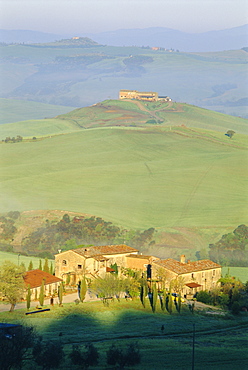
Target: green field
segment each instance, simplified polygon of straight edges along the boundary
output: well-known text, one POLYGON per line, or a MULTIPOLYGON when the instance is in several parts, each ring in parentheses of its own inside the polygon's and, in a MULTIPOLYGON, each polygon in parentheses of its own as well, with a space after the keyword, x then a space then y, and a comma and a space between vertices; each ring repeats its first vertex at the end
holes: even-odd
MULTIPOLYGON (((20 322, 24 325, 30 325, 35 327, 38 334, 42 335, 44 341, 60 340, 64 347, 65 354, 70 353, 73 343, 83 347, 86 343, 92 342, 100 354, 100 361, 98 366, 92 367, 92 369, 104 369, 106 362, 106 352, 113 343, 118 347, 124 348, 128 343, 137 343, 140 349, 141 359, 141 364, 133 368, 138 369, 176 369, 187 370, 192 369, 192 347, 193 325, 195 325, 195 369, 200 370, 210 368, 216 370, 222 370, 245 369, 248 365, 248 358, 246 349, 248 337, 247 326, 247 315, 241 315, 235 318, 228 315, 223 317, 218 314, 207 314, 206 311, 213 311, 208 309, 190 314, 187 306, 183 306, 181 316, 174 311, 171 316, 158 307, 156 314, 152 313, 148 306, 144 309, 139 300, 129 301, 111 302, 108 308, 100 302, 92 302, 75 305, 75 303, 66 304, 62 307, 55 306, 48 312, 25 316, 25 310, 0 313, 1 322, 15 323, 20 322), (164 333, 160 332, 163 324, 165 328, 164 333)), ((60 369, 67 369, 71 367, 67 357, 60 369)))
MULTIPOLYGON (((136 89, 140 91, 156 91, 161 95, 168 95, 175 101, 180 101, 239 116, 247 117, 247 108, 242 100, 247 97, 247 53, 242 50, 234 50, 217 53, 188 53, 157 51, 136 47, 121 47, 101 46, 85 48, 70 47, 66 48, 52 47, 32 47, 25 45, 0 46, 1 61, 1 82, 0 91, 1 97, 19 99, 59 105, 67 105, 79 107, 90 105, 109 98, 116 99, 120 89, 136 89), (126 65, 130 55, 134 57, 149 57, 153 60, 148 63, 142 61, 136 65, 126 65), (87 64, 81 62, 88 58, 87 64)), ((21 114, 15 121, 32 118, 28 115, 25 119, 21 114)))
POLYGON ((0 108, 1 106, 0 115, 0 124, 3 124, 15 122, 23 120, 40 119, 48 117, 52 118, 51 117, 71 111, 74 108, 72 107, 59 106, 22 100, 0 98, 0 108))
POLYGON ((246 267, 232 267, 234 266, 228 267, 224 266, 223 268, 222 266, 222 276, 224 276, 227 274, 228 274, 235 277, 240 280, 242 281, 240 282, 246 283, 248 280, 248 268, 246 267))
MULTIPOLYGON (((30 262, 31 261, 32 261, 34 269, 38 269, 39 267, 40 259, 42 262, 42 266, 43 266, 45 261, 44 259, 31 256, 26 256, 16 253, 12 253, 0 251, 0 265, 5 261, 11 261, 12 263, 19 264, 23 263, 27 269, 30 262)), ((49 267, 51 262, 53 263, 55 261, 49 260, 49 267)))
POLYGON ((247 221, 247 187, 246 182, 247 152, 244 148, 246 137, 238 134, 231 140, 223 134, 218 134, 194 131, 184 128, 173 129, 156 126, 146 128, 116 127, 88 129, 65 135, 61 135, 33 142, 24 142, 13 144, 1 144, 1 204, 2 212, 13 210, 27 210, 50 209, 67 210, 97 215, 118 224, 132 228, 188 226, 236 226, 247 221))

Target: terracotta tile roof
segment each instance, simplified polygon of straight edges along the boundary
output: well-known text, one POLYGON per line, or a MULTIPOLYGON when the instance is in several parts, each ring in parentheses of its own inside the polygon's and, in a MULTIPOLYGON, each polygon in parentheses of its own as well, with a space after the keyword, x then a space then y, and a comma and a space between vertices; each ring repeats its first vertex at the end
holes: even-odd
POLYGON ((85 248, 81 248, 73 249, 72 251, 78 254, 87 258, 105 255, 121 254, 138 252, 138 250, 123 244, 121 245, 115 245, 95 246, 85 248))
POLYGON ((197 283, 193 282, 191 283, 184 284, 186 285, 186 286, 190 288, 195 288, 203 286, 197 283))
POLYGON ((173 259, 169 258, 170 259, 162 260, 158 260, 154 262, 158 265, 174 272, 177 274, 181 274, 188 273, 205 270, 218 268, 222 267, 220 265, 210 260, 202 260, 191 262, 186 263, 182 263, 173 259))
POLYGON ((27 271, 24 276, 24 281, 27 288, 30 284, 30 288, 34 288, 38 287, 42 285, 42 280, 45 279, 45 285, 53 283, 61 282, 63 280, 51 274, 40 270, 38 269, 34 269, 36 270, 27 271))

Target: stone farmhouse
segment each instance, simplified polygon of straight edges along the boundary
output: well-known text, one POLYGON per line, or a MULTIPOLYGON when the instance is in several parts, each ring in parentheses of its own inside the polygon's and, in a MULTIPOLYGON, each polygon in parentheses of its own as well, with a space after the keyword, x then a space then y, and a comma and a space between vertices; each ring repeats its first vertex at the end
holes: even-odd
POLYGON ((101 276, 102 278, 107 273, 113 271, 110 266, 116 263, 118 267, 126 267, 126 256, 138 254, 138 250, 123 244, 121 245, 111 245, 101 246, 83 247, 63 252, 55 255, 55 276, 65 280, 69 274, 71 284, 76 284, 81 278, 84 275, 89 278, 101 276))
POLYGON ((185 255, 182 255, 180 261, 175 260, 170 258, 163 260, 157 257, 138 254, 138 250, 123 244, 121 245, 97 246, 84 248, 84 247, 63 252, 55 255, 55 275, 65 281, 69 274, 71 284, 77 284, 84 274, 88 278, 104 277, 106 274, 115 271, 110 267, 115 264, 120 268, 123 267, 141 271, 147 274, 147 278, 157 282, 159 286, 164 279, 165 288, 169 288, 170 282, 179 277, 183 283, 182 294, 188 297, 194 295, 197 291, 204 290, 210 290, 216 285, 221 277, 221 266, 216 263, 209 260, 191 261, 186 262, 185 255))
POLYGON ((185 256, 186 255, 182 255, 179 261, 170 258, 165 260, 157 259, 153 262, 152 267, 152 275, 154 279, 159 279, 160 275, 164 273, 165 279, 166 288, 169 288, 169 284, 171 280, 181 277, 181 278, 184 283, 183 287, 182 292, 186 297, 193 296, 197 291, 204 290, 210 290, 219 283, 217 282, 221 277, 221 266, 213 261, 209 260, 189 261, 191 260, 186 261, 185 256))
POLYGON ((30 287, 31 293, 31 300, 37 299, 39 297, 40 291, 42 285, 42 281, 44 281, 44 295, 47 296, 55 295, 57 294, 59 285, 62 281, 63 280, 51 274, 38 269, 34 269, 36 270, 32 270, 25 272, 24 279, 24 283, 27 290, 29 286, 30 287))
POLYGON ((119 99, 132 99, 146 101, 157 101, 161 100, 166 101, 172 101, 172 99, 167 96, 163 96, 159 97, 157 92, 140 92, 136 90, 120 90, 119 93, 119 99))

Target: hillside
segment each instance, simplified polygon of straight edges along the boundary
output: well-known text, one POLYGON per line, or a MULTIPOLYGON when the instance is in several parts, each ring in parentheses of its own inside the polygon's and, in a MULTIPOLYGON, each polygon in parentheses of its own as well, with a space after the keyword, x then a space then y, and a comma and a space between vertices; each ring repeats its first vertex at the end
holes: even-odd
MULTIPOLYGON (((57 119, 48 120, 48 127, 43 127, 43 133, 34 130, 38 127, 42 132, 42 124, 38 121, 37 126, 29 125, 29 135, 51 135, 51 128, 56 126, 56 130, 63 134, 40 140, 25 141, 13 144, 0 144, 1 157, 1 173, 2 177, 1 194, 2 211, 52 209, 73 211, 96 215, 119 225, 135 228, 160 227, 204 227, 213 225, 234 226, 246 222, 247 214, 246 204, 247 194, 246 178, 247 154, 245 149, 248 137, 237 132, 245 128, 246 121, 231 117, 233 127, 236 133, 232 139, 224 135, 229 126, 222 130, 219 120, 215 126, 223 132, 191 128, 160 124, 156 125, 140 123, 140 127, 101 127, 101 122, 93 129, 79 127, 78 123, 61 116, 57 119), (235 122, 241 127, 234 128, 235 122), (66 129, 72 132, 65 134, 66 129)), ((95 115, 105 120, 106 116, 100 117, 98 109, 108 115, 112 115, 117 123, 115 112, 106 113, 109 102, 85 109, 91 122, 95 121, 88 111, 97 112, 95 115)), ((192 122, 193 112, 204 125, 213 124, 214 112, 205 123, 197 108, 188 108, 188 112, 169 113, 170 118, 175 113, 180 118, 190 113, 192 122)), ((21 124, 0 125, 11 127, 13 136, 20 135, 21 124)), ((139 112, 138 105, 132 104, 133 110, 128 111, 130 115, 139 112)), ((142 112, 142 117, 149 118, 151 113, 142 112)), ((76 110, 68 115, 74 115, 80 111, 76 110)), ((112 108, 116 103, 119 107, 119 102, 112 102, 112 108)), ((203 110, 207 115, 212 112, 203 110)), ((126 105, 131 102, 120 102, 126 105)), ((0 132, 2 137, 7 133, 0 132)))
MULTIPOLYGON (((9 136, 12 137, 18 135, 25 137, 41 137, 51 135, 63 134, 93 128, 114 127, 141 127, 173 130, 184 130, 186 135, 193 136, 193 131, 185 130, 188 128, 197 128, 200 135, 199 129, 215 131, 214 136, 227 144, 233 144, 237 142, 229 140, 223 135, 226 131, 231 129, 240 134, 246 134, 248 130, 247 120, 223 114, 182 103, 170 102, 146 102, 115 100, 106 100, 89 107, 80 108, 54 118, 39 120, 22 121, 9 124, 0 125, 0 139, 4 139, 9 136), (179 129, 178 126, 184 126, 179 129)), ((206 132, 203 132, 201 137, 206 139, 206 132)), ((245 142, 239 134, 238 139, 245 142)))
POLYGON ((6 99, 0 98, 0 104, 1 108, 0 115, 0 124, 15 122, 25 120, 40 119, 48 117, 54 117, 55 115, 62 114, 68 112, 75 108, 73 107, 53 105, 28 101, 12 99, 6 99))
MULTIPOLYGON (((248 53, 244 50, 230 50, 219 52, 192 53, 163 50, 154 50, 144 47, 116 47, 84 42, 85 38, 75 40, 65 40, 53 43, 47 43, 28 45, 23 44, 15 45, 0 45, 1 61, 0 69, 1 73, 0 98, 18 99, 65 106, 84 107, 94 104, 107 98, 116 99, 120 89, 136 89, 142 91, 156 91, 161 95, 169 95, 173 100, 195 105, 233 115, 247 117, 247 67, 248 53)), ((25 119, 21 116, 18 121, 25 119)))

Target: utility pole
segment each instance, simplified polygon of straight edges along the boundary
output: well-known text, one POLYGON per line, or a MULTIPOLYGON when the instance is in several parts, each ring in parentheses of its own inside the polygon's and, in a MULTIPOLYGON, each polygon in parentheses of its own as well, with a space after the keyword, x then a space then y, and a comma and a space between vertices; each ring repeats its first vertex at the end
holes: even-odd
POLYGON ((194 359, 195 355, 195 322, 193 325, 193 334, 192 349, 192 370, 194 370, 194 366, 195 358, 194 359))

